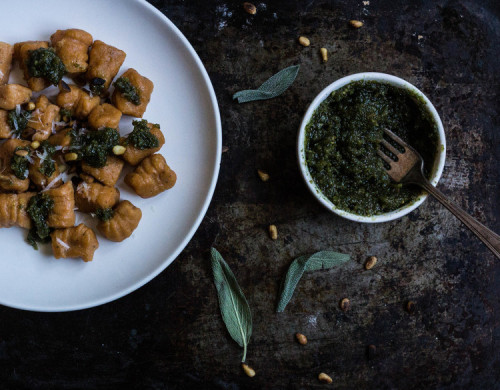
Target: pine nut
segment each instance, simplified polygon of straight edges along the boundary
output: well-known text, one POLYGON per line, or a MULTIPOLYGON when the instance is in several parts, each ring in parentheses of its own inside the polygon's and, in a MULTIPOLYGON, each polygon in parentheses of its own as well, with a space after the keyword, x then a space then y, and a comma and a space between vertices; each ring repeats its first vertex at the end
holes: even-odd
POLYGON ((351 26, 355 28, 359 28, 363 26, 363 22, 356 20, 350 20, 349 22, 351 26))
POLYGON ((296 333, 296 335, 295 335, 298 341, 301 345, 306 345, 307 343, 307 337, 304 335, 300 333, 296 333))
POLYGON ((350 308, 350 302, 348 298, 343 298, 340 303, 340 308, 345 312, 349 310, 350 308))
POLYGON ((323 62, 327 62, 328 60, 328 53, 326 48, 321 48, 320 51, 323 62))
POLYGON ((115 155, 123 155, 125 153, 126 149, 124 146, 119 145, 115 145, 112 150, 115 155))
POLYGON ((263 182, 267 182, 270 178, 270 175, 266 172, 261 170, 257 170, 257 172, 260 178, 263 182))
POLYGON ((272 240, 277 240, 278 236, 278 234, 277 227, 274 225, 270 225, 269 228, 269 233, 272 240))
POLYGON ((18 150, 14 153, 18 156, 24 157, 28 155, 28 151, 26 150, 18 150))
POLYGON ((78 159, 78 155, 75 153, 68 153, 64 155, 65 162, 66 161, 74 161, 78 159))
POLYGON ((39 141, 33 141, 31 144, 31 148, 33 149, 37 149, 40 145, 39 141))
POLYGON ((377 262, 377 257, 373 256, 369 257, 365 264, 365 269, 368 270, 372 269, 376 264, 377 262))
POLYGON ((321 383, 331 384, 333 382, 332 378, 328 375, 324 373, 320 373, 318 376, 319 381, 323 382, 321 383))
POLYGON ((248 2, 244 2, 243 5, 244 8, 246 12, 252 15, 255 15, 257 11, 256 6, 253 4, 248 2))
POLYGON ((30 111, 31 111, 35 110, 35 106, 36 107, 34 102, 29 102, 27 106, 27 110, 30 111))
POLYGON ((310 45, 310 41, 307 37, 301 36, 300 36, 298 40, 299 40, 299 42, 302 46, 307 47, 310 45))
POLYGON ((254 377, 256 374, 256 373, 251 367, 244 363, 241 364, 243 365, 241 365, 246 375, 250 377, 254 377))

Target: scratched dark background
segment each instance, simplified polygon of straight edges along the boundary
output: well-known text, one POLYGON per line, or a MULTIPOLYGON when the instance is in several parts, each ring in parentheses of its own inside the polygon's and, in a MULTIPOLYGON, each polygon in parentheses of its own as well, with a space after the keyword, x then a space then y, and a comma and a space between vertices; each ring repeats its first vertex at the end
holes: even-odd
POLYGON ((152 282, 122 299, 97 308, 69 313, 34 313, 0 307, 0 389, 180 389, 321 388, 316 375, 323 370, 333 378, 335 389, 500 389, 500 263, 485 247, 432 198, 411 214, 394 222, 372 225, 349 222, 331 214, 314 200, 301 180, 295 156, 295 138, 304 111, 316 94, 328 84, 347 74, 366 71, 387 72, 406 79, 425 92, 442 116, 448 143, 447 161, 439 188, 470 213, 496 231, 500 231, 500 59, 500 10, 497 1, 389 0, 288 1, 256 2, 258 12, 254 17, 244 13, 241 1, 203 0, 153 0, 154 4, 178 26, 195 48, 208 70, 219 102, 223 128, 223 143, 230 149, 223 155, 219 181, 210 209, 194 238, 175 262, 152 282), (252 380, 244 375, 239 365, 241 350, 228 336, 220 317, 206 251, 213 245, 218 248, 233 269, 253 309, 254 329, 247 360, 258 373, 252 380), (284 314, 274 313, 279 280, 294 257, 326 248, 351 253, 352 261, 339 269, 310 273, 303 278, 284 314), (283 95, 273 100, 237 105, 230 96, 238 90, 257 86, 275 72, 293 63, 302 65, 296 83, 283 95), (271 223, 278 225, 279 239, 271 242, 265 229, 271 223), (372 271, 364 270, 363 263, 372 254, 380 259, 372 271), (351 300, 351 310, 344 314, 337 305, 344 296, 351 300), (268 170, 272 180, 263 184, 256 175, 256 169, 268 170), (295 331, 306 334, 310 342, 303 347, 294 340, 295 331), (348 27, 348 19, 361 19, 365 24, 359 31, 348 27), (408 299, 417 302, 414 316, 403 310, 408 299), (296 42, 299 35, 308 36, 312 45, 306 49, 296 42), (320 46, 329 49, 329 61, 322 64, 319 54, 320 46), (367 359, 367 345, 377 346, 376 357, 367 359))

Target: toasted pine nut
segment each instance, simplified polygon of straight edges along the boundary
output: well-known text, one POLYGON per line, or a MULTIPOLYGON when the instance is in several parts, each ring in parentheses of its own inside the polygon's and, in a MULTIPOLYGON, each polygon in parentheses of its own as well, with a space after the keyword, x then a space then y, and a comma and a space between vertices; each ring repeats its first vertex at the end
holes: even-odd
POLYGON ((349 310, 350 306, 350 302, 348 298, 343 298, 340 303, 340 307, 344 312, 349 310))
POLYGON ((365 264, 365 269, 368 270, 372 269, 374 267, 377 262, 377 258, 378 257, 373 256, 369 257, 365 264))
POLYGON ((78 159, 78 155, 77 154, 72 152, 73 153, 68 153, 64 155, 65 162, 66 161, 74 161, 78 159))
POLYGON ((307 47, 310 45, 310 41, 307 37, 301 36, 300 36, 298 40, 299 40, 299 42, 302 46, 307 47))
POLYGON ((26 150, 18 150, 14 153, 19 156, 24 157, 28 155, 28 151, 26 150))
POLYGON ((328 60, 328 53, 326 48, 322 48, 321 47, 320 52, 323 62, 327 62, 328 60))
POLYGON ((260 178, 263 182, 266 182, 270 179, 270 175, 266 172, 259 169, 258 168, 257 172, 260 178))
POLYGON ((126 149, 124 146, 119 145, 115 145, 112 150, 115 155, 123 155, 125 153, 126 149))
POLYGON ((328 375, 324 373, 320 373, 318 376, 319 381, 323 382, 321 383, 331 384, 333 382, 332 378, 328 375))
POLYGON ((349 22, 351 26, 355 28, 359 28, 363 26, 363 22, 356 20, 350 20, 349 22))
POLYGON ((307 337, 304 335, 300 333, 296 333, 296 335, 295 335, 297 339, 300 344, 305 345, 307 344, 307 337))
POLYGON ((243 371, 244 369, 245 374, 250 377, 254 377, 256 374, 256 373, 251 367, 244 363, 241 364, 243 371))
POLYGON ((31 144, 31 148, 33 149, 37 149, 40 145, 39 141, 33 141, 31 144))
POLYGON ((248 2, 244 2, 243 5, 244 8, 246 12, 252 15, 255 15, 257 11, 256 6, 253 4, 248 2))
POLYGON ((269 233, 272 240, 277 240, 278 236, 278 234, 277 227, 274 225, 270 225, 269 228, 269 233))
POLYGON ((34 102, 29 102, 27 106, 27 110, 30 111, 31 111, 35 110, 35 106, 36 107, 34 102))

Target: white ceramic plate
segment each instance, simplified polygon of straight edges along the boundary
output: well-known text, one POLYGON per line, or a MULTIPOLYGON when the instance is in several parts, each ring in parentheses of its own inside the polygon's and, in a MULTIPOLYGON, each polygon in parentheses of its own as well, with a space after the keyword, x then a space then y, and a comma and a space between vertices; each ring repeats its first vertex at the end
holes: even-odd
MULTIPOLYGON (((135 290, 156 276, 174 260, 191 239, 206 212, 214 190, 219 170, 221 147, 221 132, 220 117, 213 87, 199 58, 184 36, 162 13, 144 1, 88 0, 84 2, 73 0, 25 0, 21 3, 7 2, 1 6, 3 17, 0 26, 0 41, 11 43, 28 40, 48 40, 57 29, 80 28, 90 32, 94 37, 125 51, 127 56, 119 74, 132 66, 155 83, 154 90, 144 118, 154 123, 160 123, 167 142, 160 151, 177 174, 178 180, 174 188, 150 199, 142 199, 123 185, 123 174, 119 184, 122 199, 128 199, 142 210, 143 217, 132 237, 121 243, 113 243, 98 235, 100 246, 91 263, 85 263, 79 259, 54 259, 49 246, 35 252, 25 241, 27 231, 19 228, 0 229, 0 304, 35 311, 64 311, 88 308, 111 301, 135 290)), ((130 130, 131 118, 124 118, 120 126, 123 134, 130 130)), ((17 77, 13 74, 11 82, 17 77)))

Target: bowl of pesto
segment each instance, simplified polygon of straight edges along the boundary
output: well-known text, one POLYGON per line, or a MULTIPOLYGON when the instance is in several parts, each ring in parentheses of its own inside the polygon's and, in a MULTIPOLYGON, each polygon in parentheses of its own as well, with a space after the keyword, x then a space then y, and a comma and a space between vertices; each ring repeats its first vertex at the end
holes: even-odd
POLYGON ((376 154, 385 127, 391 130, 417 150, 424 158, 424 173, 433 185, 437 184, 441 176, 445 161, 446 144, 443 126, 437 111, 427 97, 413 85, 398 77, 381 73, 359 73, 342 78, 331 84, 315 98, 305 113, 298 136, 298 156, 301 173, 312 194, 329 210, 349 220, 371 223, 390 221, 406 215, 422 204, 428 195, 417 186, 393 183, 385 171, 384 163, 376 154))

